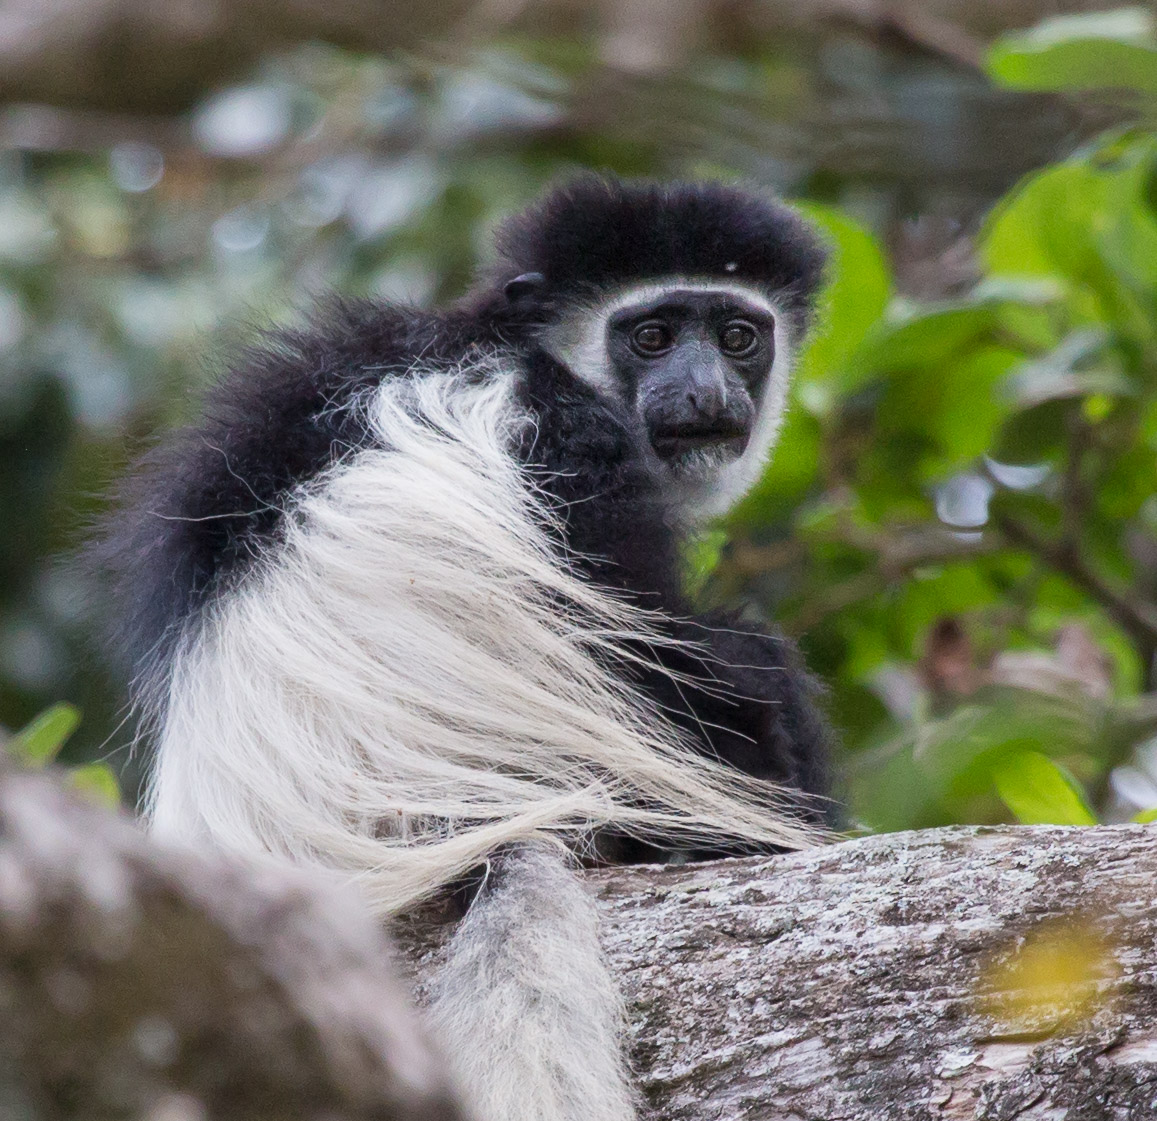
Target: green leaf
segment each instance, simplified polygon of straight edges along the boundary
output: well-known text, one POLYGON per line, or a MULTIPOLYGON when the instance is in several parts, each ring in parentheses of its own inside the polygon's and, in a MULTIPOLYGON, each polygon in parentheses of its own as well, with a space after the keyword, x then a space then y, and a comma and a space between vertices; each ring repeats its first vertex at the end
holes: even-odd
POLYGON ((985 67, 994 81, 1013 88, 1042 90, 1115 88, 1157 93, 1157 49, 1152 14, 1141 8, 1126 8, 1117 11, 1060 17, 1044 21, 1032 29, 1003 36, 991 47, 985 67))
POLYGON ((78 793, 98 805, 112 809, 120 806, 121 796, 118 782, 111 768, 102 763, 93 763, 68 770, 66 777, 68 782, 78 793))
POLYGON ((1011 756, 997 763, 992 772, 993 782, 1001 798, 1021 824, 1093 825, 1098 821, 1088 806, 1079 785, 1062 767, 1039 752, 1030 751, 1011 756))
POLYGON ((1083 162, 1071 161, 1050 167, 1024 180, 997 205, 982 231, 980 246, 987 267, 994 275, 1021 277, 1080 277, 1085 274, 1089 248, 1088 225, 1102 201, 1103 185, 1095 171, 1083 162))
POLYGON ((1007 814, 994 783, 994 770, 1027 755, 1059 757, 1096 775, 1096 764, 1089 754, 1103 743, 1103 726, 1097 706, 1081 696, 1065 696, 1012 687, 988 686, 942 719, 920 719, 853 757, 850 786, 852 811, 874 827, 882 829, 921 828, 964 821, 983 822, 1002 820, 1007 814))
MULTIPOLYGON (((1019 346, 1040 342, 1040 329, 1032 320, 1038 319, 1050 305, 1058 304, 1066 295, 1065 287, 1052 278, 1048 267, 1018 274, 991 277, 981 282, 966 298, 923 305, 897 299, 867 339, 856 359, 857 367, 876 375, 908 370, 932 371, 939 374, 945 362, 958 360, 966 350, 985 345, 1019 346), (1021 339, 1020 331, 1031 327, 1032 339, 1021 339)), ((1055 341, 1048 335, 1047 346, 1055 341)))
POLYGON ((729 537, 723 530, 713 529, 695 535, 684 546, 682 555, 684 567, 684 584, 689 595, 694 599, 700 595, 718 565, 723 547, 729 537))
POLYGON ((18 760, 29 766, 42 767, 53 761, 80 723, 81 715, 79 708, 69 704, 61 703, 48 708, 12 737, 7 746, 8 751, 18 760))
POLYGON ((1068 420, 1070 408, 1066 399, 1056 398, 1045 401, 1039 405, 1019 410, 1007 419, 1001 430, 992 454, 997 461, 1018 464, 1030 464, 1061 457, 1070 430, 1068 420))
POLYGON ((891 373, 907 370, 938 370, 946 362, 957 358, 961 352, 992 336, 999 325, 998 308, 987 304, 936 305, 881 326, 865 349, 862 359, 865 366, 878 373, 891 373))
POLYGON ((1157 139, 1151 134, 1141 134, 1101 148, 1094 157, 1102 162, 1101 174, 1105 180, 1104 207, 1091 234, 1103 260, 1119 277, 1121 283, 1150 310, 1157 295, 1157 216, 1154 212, 1154 186, 1157 169, 1157 139))
POLYGON ((810 407, 813 400, 820 404, 820 394, 807 392, 814 385, 836 384, 842 392, 852 388, 862 379, 862 369, 854 357, 861 344, 882 315, 890 299, 891 287, 890 273, 879 243, 869 232, 838 211, 816 204, 803 204, 798 207, 826 236, 831 252, 827 282, 818 300, 819 316, 799 363, 797 377, 804 403, 810 407))
POLYGON ((1141 811, 1130 818, 1130 822, 1142 824, 1157 822, 1157 808, 1141 811))
POLYGON ((982 233, 979 246, 986 265, 996 276, 1053 277, 1064 283, 1064 304, 1073 325, 1106 324, 1146 349, 1155 345, 1154 301, 1157 296, 1157 226, 1146 195, 1152 174, 1153 142, 1148 138, 1082 155, 1028 177, 995 208, 982 233))

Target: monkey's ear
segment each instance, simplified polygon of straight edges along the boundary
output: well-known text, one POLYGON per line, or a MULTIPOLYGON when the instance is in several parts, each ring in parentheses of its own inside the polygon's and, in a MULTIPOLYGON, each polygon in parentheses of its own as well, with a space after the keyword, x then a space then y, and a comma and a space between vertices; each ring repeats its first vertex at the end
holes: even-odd
POLYGON ((504 294, 509 302, 514 303, 537 294, 545 284, 545 278, 543 274, 536 272, 522 274, 504 284, 504 294))

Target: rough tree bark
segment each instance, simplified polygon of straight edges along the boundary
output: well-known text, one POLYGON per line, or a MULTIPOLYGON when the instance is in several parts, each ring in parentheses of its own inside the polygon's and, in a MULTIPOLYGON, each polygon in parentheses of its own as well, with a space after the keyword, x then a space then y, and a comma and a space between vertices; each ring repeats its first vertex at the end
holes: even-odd
MULTIPOLYGON (((867 838, 792 856, 673 868, 616 869, 589 875, 603 913, 606 950, 627 994, 633 1057, 650 1119, 821 1118, 825 1121, 969 1118, 1006 1121, 1141 1119, 1157 1115, 1157 924, 1151 904, 1157 862, 1153 827, 953 829, 867 838)), ((456 1116, 448 1088, 382 961, 383 948, 356 909, 290 871, 244 869, 156 847, 127 823, 79 804, 38 776, 0 775, 0 1115, 12 1101, 32 1115, 169 1119, 284 1117, 450 1118, 456 1116)), ((444 935, 437 929, 407 934, 418 974, 436 965, 444 935)))
POLYGON ((628 993, 634 1056, 656 1118, 926 1119, 1114 1121, 1157 1117, 1157 829, 1128 825, 1096 828, 958 828, 872 837, 770 861, 738 861, 666 871, 621 870, 595 877, 605 913, 606 949, 628 993))

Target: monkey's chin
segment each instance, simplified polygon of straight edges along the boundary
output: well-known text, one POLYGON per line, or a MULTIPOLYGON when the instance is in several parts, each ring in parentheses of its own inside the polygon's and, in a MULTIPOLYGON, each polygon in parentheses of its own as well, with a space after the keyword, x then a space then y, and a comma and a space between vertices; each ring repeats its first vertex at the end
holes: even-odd
POLYGON ((684 450, 674 455, 664 456, 661 461, 667 475, 682 482, 707 484, 726 467, 740 458, 743 451, 733 440, 721 443, 705 445, 684 450))

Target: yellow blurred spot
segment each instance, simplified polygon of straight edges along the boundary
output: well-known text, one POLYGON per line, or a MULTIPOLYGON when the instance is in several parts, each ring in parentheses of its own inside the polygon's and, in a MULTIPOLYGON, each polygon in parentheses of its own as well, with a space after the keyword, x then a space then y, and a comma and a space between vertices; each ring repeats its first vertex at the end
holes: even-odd
POLYGON ((1085 398, 1082 404, 1082 412, 1088 421, 1095 423, 1104 419, 1112 412, 1114 403, 1112 399, 1104 394, 1091 394, 1085 398))
POLYGON ((1067 918, 1044 923, 1025 935, 1015 946, 995 957, 981 976, 977 994, 983 1012, 995 1021, 995 1036, 1044 1036, 1077 1030, 1106 1005, 1119 969, 1112 946, 1088 919, 1067 918))
POLYGON ((70 200, 70 206, 59 217, 66 226, 74 243, 80 251, 92 257, 104 258, 121 256, 127 251, 130 240, 130 230, 128 216, 122 205, 110 198, 80 196, 70 200))

